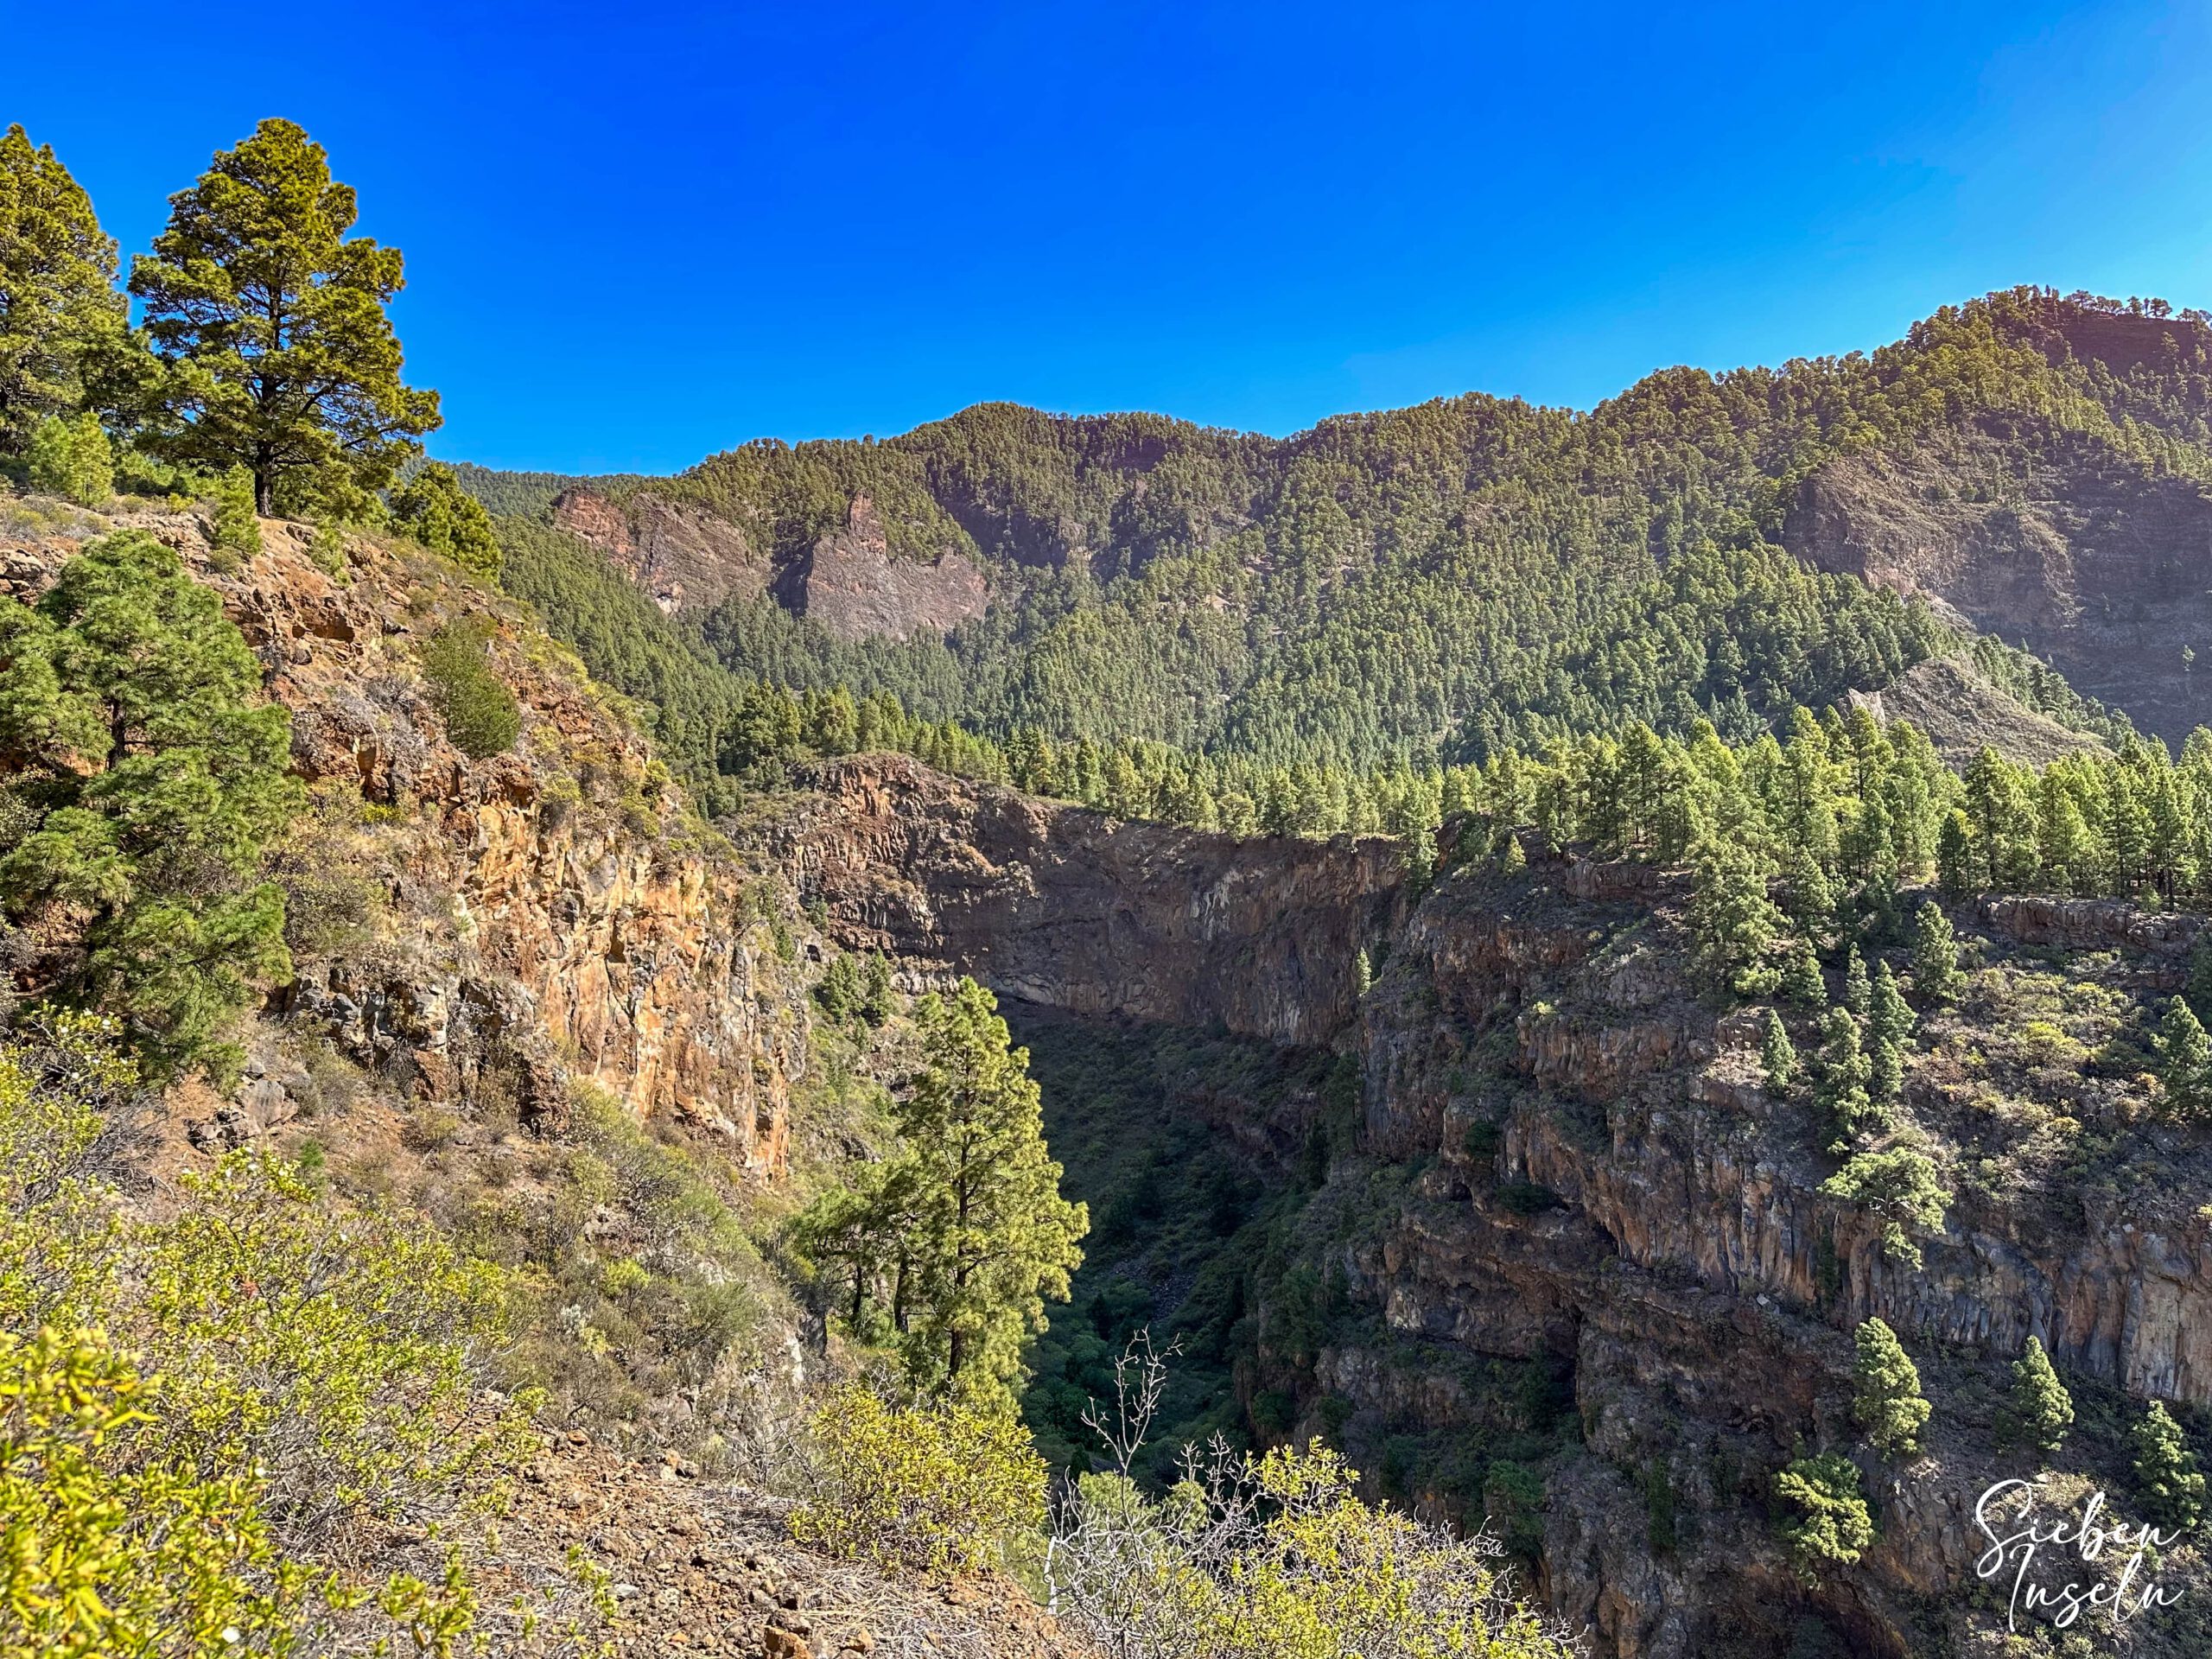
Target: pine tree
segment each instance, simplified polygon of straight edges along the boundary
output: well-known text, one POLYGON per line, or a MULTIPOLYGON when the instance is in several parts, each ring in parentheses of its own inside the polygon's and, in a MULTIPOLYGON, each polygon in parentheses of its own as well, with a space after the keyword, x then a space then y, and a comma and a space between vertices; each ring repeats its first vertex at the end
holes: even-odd
POLYGON ((118 270, 117 245, 100 228, 88 197, 48 146, 33 147, 21 124, 0 133, 0 454, 22 454, 45 417, 73 416, 86 404, 101 359, 128 348, 126 302, 113 286, 118 270))
POLYGON ((1857 1020, 1863 1022, 1868 1019, 1872 1007, 1872 983, 1865 961, 1858 947, 1854 944, 1850 950, 1847 965, 1844 985, 1843 1007, 1857 1020))
POLYGON ((143 447, 164 459, 217 472, 241 465, 251 474, 260 516, 319 505, 336 516, 358 517, 439 422, 437 394, 408 388, 401 380, 401 350, 385 309, 404 284, 401 252, 347 234, 358 217, 355 192, 331 178, 327 154, 292 122, 269 118, 234 149, 220 152, 194 186, 173 197, 169 225, 134 264, 129 289, 143 302, 146 332, 168 367, 143 447))
POLYGON ((50 415, 38 423, 30 441, 28 472, 31 487, 90 508, 105 505, 114 493, 113 448, 96 413, 87 410, 69 418, 50 415))
POLYGON ((1785 1094, 1796 1069, 1796 1053, 1782 1020, 1771 1007, 1765 1014, 1761 1049, 1762 1071, 1768 1093, 1778 1096, 1785 1094))
POLYGON ((1874 1541, 1876 1530, 1856 1466, 1840 1452, 1797 1458, 1775 1478, 1776 1495, 1793 1509, 1777 1528, 1802 1581, 1815 1585, 1825 1567, 1855 1564, 1874 1541))
POLYGON ((1087 1208, 1059 1197, 1060 1166, 1046 1151, 1039 1087, 1028 1075, 1027 1051, 1012 1047, 990 992, 964 978, 953 992, 924 1000, 918 1011, 925 1067, 896 1113, 903 1146, 881 1184, 878 1214, 859 1232, 882 1240, 900 1265, 898 1344, 907 1378, 919 1390, 1010 1410, 1026 1332, 1044 1328, 1044 1300, 1065 1300, 1088 1224, 1087 1208))
POLYGON ((1355 997, 1364 997, 1371 988, 1373 982, 1373 971, 1371 957, 1367 949, 1363 945, 1356 950, 1353 964, 1353 981, 1355 997))
POLYGON ((2177 996, 2169 1002, 2156 1042, 2161 1062, 2161 1077, 2167 1103, 2176 1114, 2193 1119, 2212 1111, 2212 1040, 2184 999, 2177 996))
POLYGON ((1774 982, 1771 972, 1763 968, 1764 957, 1782 930, 1782 916, 1767 897, 1765 868, 1750 851, 1736 843, 1707 841, 1693 852, 1694 880, 1689 917, 1694 959, 1700 975, 1711 988, 1751 994, 1774 982))
POLYGON ((1941 906, 1932 902, 1923 903, 1916 912, 1911 959, 1913 980, 1916 992, 1932 1004, 1946 1004, 1955 1001, 1964 982, 1958 965, 1956 939, 1951 923, 1941 906))
POLYGON ((486 582, 498 581, 502 556, 489 515, 480 501, 461 488, 453 467, 435 461, 426 466, 391 497, 391 512, 394 523, 421 544, 446 556, 486 582))
POLYGON ((1825 1114, 1829 1126, 1831 1147, 1840 1149, 1874 1116, 1868 1092, 1872 1069, 1862 1050, 1859 1026, 1846 1008, 1834 1007, 1827 1014, 1821 1027, 1822 1042, 1815 1071, 1815 1100, 1825 1114))
POLYGON ((11 919, 29 923, 54 906, 69 912, 83 945, 48 967, 46 994, 116 1014, 153 1071, 165 1076, 197 1064, 220 1071, 236 1057, 221 1033, 260 984, 289 974, 283 890, 257 878, 262 851, 302 804, 302 786, 289 774, 290 718, 283 708, 260 703, 261 666, 211 590, 188 578, 175 553, 142 532, 127 531, 88 543, 34 607, 0 604, 0 741, 25 766, 13 791, 35 813, 35 826, 0 862, 0 896, 11 919))
POLYGON ((1825 1007, 1827 1000, 1827 988, 1819 961, 1812 944, 1801 938, 1787 956, 1778 993, 1791 1003, 1802 1007, 1825 1007))
POLYGON ((1889 1325, 1875 1317, 1861 1323, 1855 1334, 1853 1418, 1876 1447, 1893 1455, 1910 1456, 1917 1452, 1919 1435, 1933 1410, 1921 1393, 1917 1370, 1889 1325))
POLYGON ((2046 1453, 2058 1450, 2075 1416, 2070 1396, 2059 1379, 2039 1338, 2030 1336, 2023 1357, 2012 1364, 2012 1387, 1999 1425, 2005 1435, 2046 1453))
POLYGON ((1800 934, 1816 948, 1834 919, 1838 897, 1824 870, 1808 848, 1801 843, 1792 846, 1784 874, 1787 886, 1787 914, 1800 934))
POLYGON ((1878 1104, 1894 1101, 1901 1090, 1905 1049, 1916 1019, 1898 989, 1891 968, 1885 961, 1878 965, 1872 984, 1867 1022, 1871 1097, 1878 1104))
POLYGON ((2162 1402, 2154 1400, 2133 1430, 2137 1503, 2147 1517, 2164 1530, 2185 1533, 2194 1531, 2203 1516, 2207 1484, 2180 1428, 2162 1402))
POLYGON ((244 467, 232 467, 218 481, 212 493, 212 545, 226 552, 250 556, 260 552, 262 543, 259 520, 256 512, 252 477, 244 467))
POLYGON ((1936 855, 1937 883, 1944 896, 1956 902, 1977 890, 1984 858, 1970 821, 1963 811, 1955 809, 1946 815, 1939 830, 1936 855))
POLYGON ((2183 995, 2201 1022, 2212 1015, 2212 930, 2202 935, 2192 950, 2189 976, 2183 995))

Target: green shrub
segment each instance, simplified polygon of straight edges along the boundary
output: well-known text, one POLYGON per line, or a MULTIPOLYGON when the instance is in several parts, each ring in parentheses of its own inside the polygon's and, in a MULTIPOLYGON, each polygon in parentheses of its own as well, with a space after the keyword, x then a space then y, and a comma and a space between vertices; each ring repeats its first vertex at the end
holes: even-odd
POLYGON ((503 556, 490 518, 482 505, 461 488, 452 467, 435 462, 427 465, 391 499, 391 512, 395 525, 431 550, 441 554, 488 582, 499 580, 503 556))
MULTIPOLYGON (((212 499, 213 506, 213 545, 220 552, 250 556, 261 551, 261 535, 252 475, 243 466, 232 467, 217 482, 212 499)), ((228 560, 228 568, 236 569, 236 559, 228 560)))
POLYGON ((1815 1583, 1827 1567, 1854 1565, 1874 1540, 1876 1527, 1862 1492, 1858 1469, 1841 1453, 1830 1452, 1795 1460, 1775 1478, 1776 1495, 1795 1511, 1780 1524, 1779 1532, 1800 1574, 1808 1583, 1815 1583))
POLYGON ((485 759, 511 749, 520 732, 520 706, 514 694, 492 667, 488 651, 489 625, 471 619, 450 623, 438 631, 420 652, 423 670, 453 743, 472 759, 485 759))
POLYGON ((836 1555, 931 1571, 970 1570, 1003 1563, 1015 1543, 1044 1524, 1046 1471, 1020 1422, 1010 1415, 945 1401, 909 1408, 889 1405, 865 1387, 840 1389, 818 1408, 808 1423, 810 1494, 791 1516, 793 1538, 836 1555))
POLYGON ((29 481, 33 488, 86 507, 104 506, 115 493, 114 449, 96 413, 88 410, 71 418, 49 416, 34 430, 28 460, 29 481))
POLYGON ((1938 1185, 1934 1164, 1923 1154, 1909 1147, 1853 1155, 1841 1170, 1824 1181, 1820 1190, 1825 1194, 1862 1205, 1884 1219, 1884 1252, 1894 1261, 1916 1267, 1922 1262, 1922 1253, 1910 1231, 1936 1231, 1942 1227, 1952 1193, 1938 1185))

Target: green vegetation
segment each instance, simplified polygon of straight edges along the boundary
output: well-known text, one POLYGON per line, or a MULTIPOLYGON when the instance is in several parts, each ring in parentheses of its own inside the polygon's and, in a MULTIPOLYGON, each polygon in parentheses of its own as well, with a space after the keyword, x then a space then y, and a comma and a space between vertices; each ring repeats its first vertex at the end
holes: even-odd
POLYGON ((482 619, 467 617, 444 625, 423 645, 419 659, 451 741, 465 753, 478 760, 506 752, 514 743, 520 731, 520 707, 514 693, 493 667, 489 654, 491 624, 482 619))
POLYGON ((453 468, 441 463, 426 464, 391 495, 390 512, 393 524, 424 546, 448 558, 483 582, 496 582, 500 575, 501 553, 489 515, 480 502, 460 487, 453 468))
MULTIPOLYGON (((262 543, 259 519, 255 507, 253 479, 243 466, 232 467, 217 478, 209 493, 213 504, 212 541, 219 554, 249 556, 260 552, 262 543)), ((232 569, 237 569, 238 559, 234 556, 226 562, 232 569)))
POLYGON ((117 1014, 147 1064, 162 1075, 198 1065, 222 1068, 234 1056, 223 1031, 261 984, 288 974, 282 888, 260 878, 261 854, 304 803, 301 785, 289 775, 290 715, 260 701, 260 666, 211 590, 188 579, 175 553, 140 531, 94 540, 67 564, 36 606, 0 606, 0 738, 19 768, 8 779, 0 901, 16 925, 35 927, 41 918, 69 918, 66 941, 36 964, 41 995, 117 1014))
POLYGON ((1956 1000, 1963 977, 1959 967, 1955 934, 1949 919, 1938 903, 1924 901, 1916 912, 1911 959, 1913 984, 1916 993, 1931 1004, 1948 1004, 1956 1000))
POLYGON ((436 393, 410 389, 400 381, 401 349, 384 309, 403 285, 402 254, 365 238, 346 238, 359 212, 353 188, 332 181, 327 154, 292 122, 269 118, 235 149, 220 152, 194 185, 173 197, 170 220, 149 254, 135 259, 128 287, 143 306, 144 330, 164 369, 152 386, 139 445, 157 458, 217 473, 241 465, 251 474, 257 512, 361 517, 370 493, 384 487, 439 421, 436 393))
POLYGON ((0 133, 0 460, 24 454, 48 419, 72 421, 84 411, 103 365, 126 341, 127 303, 114 286, 118 269, 117 244, 101 231, 90 200, 48 146, 34 148, 21 124, 0 133))
POLYGON ((2012 1363, 2012 1390, 1999 1427, 2003 1435, 2044 1453, 2057 1452, 2075 1417, 2072 1400, 2057 1376, 2039 1338, 2031 1335, 2022 1358, 2012 1363))
POLYGON ((1113 1455, 1109 1470, 1083 1476, 1057 1516, 1046 1572, 1059 1616, 1103 1650, 1153 1659, 1202 1651, 1231 1659, 1331 1659, 1341 1654, 1392 1654, 1418 1659, 1478 1653, 1500 1659, 1567 1659, 1578 1645, 1513 1595, 1488 1539, 1462 1538, 1402 1510, 1358 1497, 1358 1472, 1319 1442, 1238 1458, 1221 1445, 1192 1453, 1183 1478, 1163 1500, 1147 1497, 1133 1476, 1166 1384, 1166 1363, 1141 1342, 1127 1350, 1116 1367, 1115 1407, 1103 1406, 1092 1421, 1113 1455))
POLYGON ((0 1056, 0 1534, 8 1541, 0 1654, 216 1653, 250 1643, 269 1651, 445 1650, 480 1618, 467 1568, 498 1482, 522 1454, 528 1402, 487 1412, 477 1391, 505 1325, 494 1276, 406 1217, 332 1211, 296 1173, 267 1157, 237 1152, 182 1182, 170 1213, 154 1218, 123 1213, 93 1165, 102 1135, 139 1087, 103 1021, 63 1015, 39 1046, 13 1042, 0 1056), (362 1572, 359 1554, 393 1527, 451 1528, 442 1582, 362 1572))
POLYGON ((1922 1254, 1911 1234, 1941 1230, 1952 1193, 1938 1185, 1935 1167, 1925 1154, 1910 1147, 1854 1154, 1840 1171, 1821 1184, 1822 1193, 1863 1205, 1883 1219, 1884 1250, 1892 1260, 1915 1267, 1921 1265, 1922 1254))
POLYGON ((1783 1022, 1775 1010, 1768 1009, 1762 1027, 1761 1069, 1768 1092, 1778 1096, 1786 1093, 1796 1069, 1797 1057, 1783 1022))
POLYGON ((2157 1039, 2161 1079, 2167 1102, 2177 1113, 2196 1119, 2212 1112, 2212 1040, 2184 998, 2176 996, 2168 1004, 2157 1039))
POLYGON ((2193 1532, 2204 1516, 2207 1484, 2179 1427, 2160 1401, 2154 1400, 2133 1427, 2135 1493, 2139 1507, 2151 1521, 2174 1535, 2193 1532))
POLYGON ((848 1386, 835 1392, 816 1410, 808 1426, 810 1465, 804 1478, 810 1492, 791 1516, 793 1537, 837 1556, 868 1558, 887 1568, 907 1567, 936 1573, 1004 1566, 1045 1522, 1046 1470, 1018 1421, 1004 1412, 942 1399, 905 1408, 887 1404, 865 1387, 848 1386))
POLYGON ((818 1262, 836 1264, 849 1278, 848 1320, 857 1334, 880 1334, 897 1352, 907 1384, 922 1396, 955 1398, 988 1411, 1010 1409, 1028 1333, 1044 1328, 1044 1300, 1065 1300, 1090 1223, 1086 1207, 1059 1198, 1060 1166, 1046 1154, 1039 1087, 1028 1076, 1027 1052, 1014 1047, 990 992, 966 979, 951 994, 924 999, 917 1012, 924 1067, 895 1109, 901 1147, 894 1157, 866 1168, 854 1185, 826 1194, 802 1222, 802 1248, 818 1262))
POLYGON ((1775 1495, 1794 1510, 1780 1525, 1779 1532, 1802 1577, 1808 1585, 1816 1584, 1824 1571, 1855 1564, 1875 1540, 1875 1525, 1864 1496, 1857 1467, 1840 1452, 1828 1452, 1796 1459, 1775 1478, 1775 1495))
POLYGON ((1918 1452, 1918 1439, 1933 1409, 1920 1392, 1919 1372, 1890 1325, 1876 1317, 1862 1322, 1854 1334, 1853 1416, 1873 1446, 1891 1455, 1910 1457, 1918 1452))
POLYGON ((28 478, 32 487, 85 507, 103 506, 115 493, 114 449, 96 413, 87 410, 73 416, 48 416, 34 429, 28 454, 28 478))

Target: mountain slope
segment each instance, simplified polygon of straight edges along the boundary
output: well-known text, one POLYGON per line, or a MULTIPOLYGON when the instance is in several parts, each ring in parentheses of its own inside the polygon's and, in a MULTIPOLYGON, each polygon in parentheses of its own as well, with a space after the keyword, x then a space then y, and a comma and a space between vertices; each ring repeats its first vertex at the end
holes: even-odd
MULTIPOLYGON (((2134 607, 2165 605, 2209 550, 2212 332, 2199 316, 2020 289, 1941 312, 1878 352, 1720 373, 1669 369, 1584 414, 1476 395, 1332 421, 1284 440, 1205 429, 1154 416, 1063 417, 989 404, 880 442, 750 443, 668 480, 562 480, 473 474, 487 501, 529 510, 607 554, 724 665, 793 687, 892 692, 916 714, 988 731, 1156 740, 1192 749, 1353 767, 1469 757, 1631 718, 1676 731, 1703 717, 1738 738, 1787 709, 1878 689, 1983 629, 2063 659, 2063 671, 2177 741, 2201 713, 2177 642, 2134 632, 2134 607), (1993 571, 2055 537, 2094 579, 2050 571, 2007 600, 1993 571)), ((2098 726, 2061 687, 2047 713, 2098 726)))

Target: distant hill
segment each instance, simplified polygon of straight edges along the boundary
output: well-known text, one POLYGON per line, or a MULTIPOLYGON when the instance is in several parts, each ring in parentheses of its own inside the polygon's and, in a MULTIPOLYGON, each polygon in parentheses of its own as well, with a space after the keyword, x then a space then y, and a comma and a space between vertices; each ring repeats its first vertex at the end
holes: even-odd
POLYGON ((2187 641, 2211 638, 2212 333, 2202 315, 2024 288, 1944 309, 1878 351, 1724 372, 1667 369, 1585 413, 1477 395, 1332 421, 1281 441, 1141 414, 1075 418, 988 404, 883 442, 751 442, 667 480, 466 472, 487 505, 598 549, 677 620, 690 645, 748 678, 895 694, 912 712, 989 731, 1157 740, 1185 748, 1352 767, 1465 759, 1637 719, 1678 733, 1703 720, 1740 739, 1789 709, 1877 690, 1986 634, 2033 651, 1995 678, 2029 711, 2109 740, 2137 722, 2176 742, 2212 711, 2187 641))

